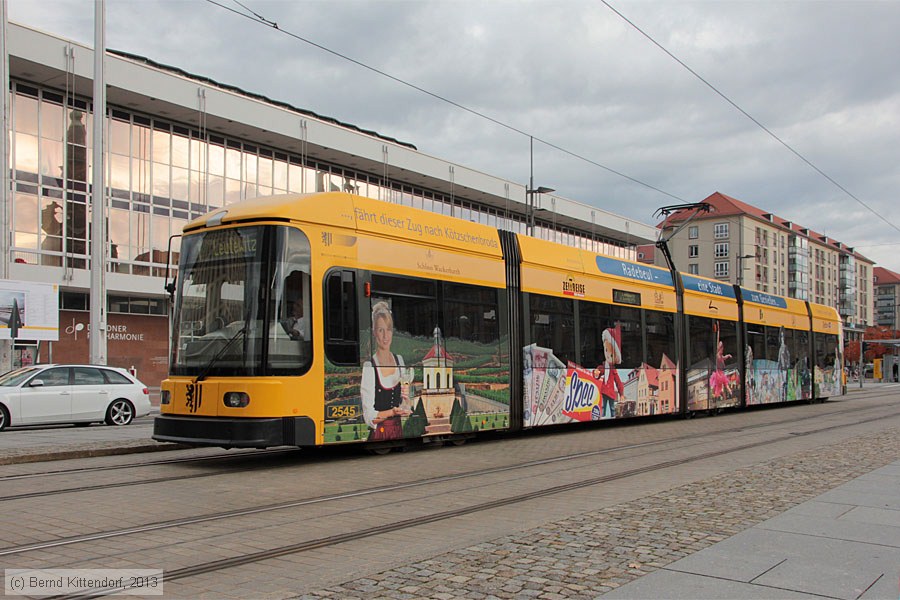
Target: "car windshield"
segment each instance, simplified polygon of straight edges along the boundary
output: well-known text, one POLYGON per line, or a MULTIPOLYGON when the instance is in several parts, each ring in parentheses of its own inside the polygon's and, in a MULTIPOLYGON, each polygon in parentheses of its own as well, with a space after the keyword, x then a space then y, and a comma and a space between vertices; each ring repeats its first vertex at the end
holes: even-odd
POLYGON ((40 370, 42 367, 25 367, 8 372, 0 376, 0 386, 12 387, 20 385, 24 381, 40 370))
POLYGON ((296 229, 272 226, 250 226, 214 230, 188 235, 183 238, 173 325, 172 374, 200 377, 211 375, 248 376, 266 374, 297 374, 308 367, 311 357, 309 337, 292 336, 285 326, 292 304, 300 302, 298 313, 309 316, 309 242, 305 235, 296 229))

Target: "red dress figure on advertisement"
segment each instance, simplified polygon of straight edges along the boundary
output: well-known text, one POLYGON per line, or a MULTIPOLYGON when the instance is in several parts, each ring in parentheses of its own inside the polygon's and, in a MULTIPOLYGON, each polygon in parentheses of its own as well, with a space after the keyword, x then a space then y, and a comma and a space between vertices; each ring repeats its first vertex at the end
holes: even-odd
POLYGON ((600 391, 602 400, 601 419, 615 418, 615 402, 624 395, 624 388, 615 366, 621 362, 621 352, 620 348, 621 338, 621 328, 619 324, 614 327, 605 329, 602 334, 602 340, 604 351, 604 363, 594 370, 594 377, 600 381, 600 391))
POLYGON ((716 365, 715 370, 710 377, 710 385, 713 397, 719 398, 723 398, 725 389, 729 384, 729 380, 725 372, 725 366, 726 360, 731 359, 733 355, 724 353, 724 346, 723 342, 719 340, 719 331, 718 322, 714 326, 716 334, 717 347, 716 356, 716 365))
POLYGON ((372 320, 372 330, 376 348, 371 360, 364 363, 360 392, 364 419, 371 429, 368 441, 376 441, 398 439, 402 437, 401 417, 408 416, 411 412, 401 407, 408 399, 408 390, 402 384, 401 371, 405 366, 402 356, 392 353, 391 348, 393 333, 393 318, 388 304, 382 300, 373 305, 372 320))

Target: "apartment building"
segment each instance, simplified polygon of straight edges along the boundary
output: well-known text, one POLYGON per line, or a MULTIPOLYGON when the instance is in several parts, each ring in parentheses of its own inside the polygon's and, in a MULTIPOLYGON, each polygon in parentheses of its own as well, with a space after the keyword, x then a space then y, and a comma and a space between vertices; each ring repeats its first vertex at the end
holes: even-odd
POLYGON ((875 324, 881 327, 888 327, 895 330, 900 329, 900 274, 881 267, 874 267, 875 310, 875 324))
MULTIPOLYGON (((691 216, 694 210, 682 210, 674 213, 657 225, 664 239, 672 236, 667 244, 678 271, 720 279, 746 288, 833 306, 838 310, 848 330, 861 330, 875 322, 875 298, 872 281, 874 262, 858 253, 843 243, 799 224, 716 191, 704 200, 711 210, 691 216)), ((665 266, 665 259, 661 252, 639 246, 638 256, 657 265, 665 266)))

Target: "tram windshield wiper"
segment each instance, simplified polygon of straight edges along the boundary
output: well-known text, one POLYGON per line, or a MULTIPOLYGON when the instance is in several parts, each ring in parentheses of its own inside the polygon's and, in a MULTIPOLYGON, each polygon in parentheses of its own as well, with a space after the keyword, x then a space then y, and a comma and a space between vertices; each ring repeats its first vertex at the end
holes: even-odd
POLYGON ((211 369, 225 353, 237 339, 246 333, 247 327, 246 323, 237 331, 210 360, 204 367, 195 379, 194 383, 198 383, 206 377, 211 369))

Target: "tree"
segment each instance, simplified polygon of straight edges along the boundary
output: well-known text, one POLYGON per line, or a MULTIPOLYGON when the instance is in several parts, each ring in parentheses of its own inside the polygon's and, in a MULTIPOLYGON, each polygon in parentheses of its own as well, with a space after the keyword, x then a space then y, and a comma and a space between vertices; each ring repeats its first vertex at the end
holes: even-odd
POLYGON ((450 416, 451 432, 456 433, 461 433, 472 432, 473 430, 471 423, 466 412, 462 408, 458 399, 455 399, 452 407, 450 416))
POLYGON ((402 434, 404 438, 420 437, 425 434, 428 422, 421 396, 414 410, 404 422, 402 434))
POLYGON ((865 345, 865 361, 870 362, 877 358, 881 358, 892 351, 892 346, 882 344, 874 343, 870 340, 889 339, 896 339, 900 338, 900 332, 886 327, 868 327, 864 335, 865 345))
POLYGON ((860 353, 860 342, 855 340, 847 343, 844 350, 844 357, 846 362, 853 364, 859 363, 860 353))

